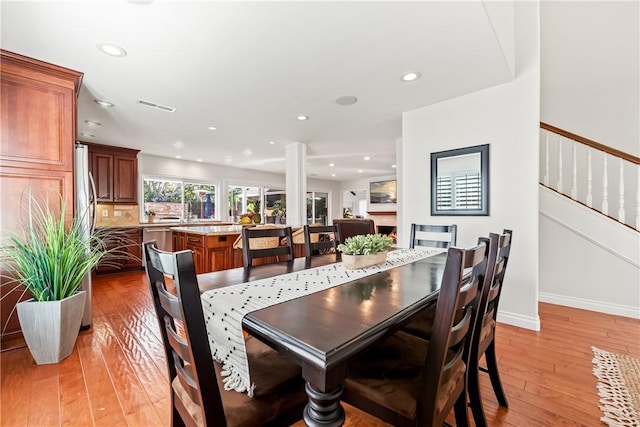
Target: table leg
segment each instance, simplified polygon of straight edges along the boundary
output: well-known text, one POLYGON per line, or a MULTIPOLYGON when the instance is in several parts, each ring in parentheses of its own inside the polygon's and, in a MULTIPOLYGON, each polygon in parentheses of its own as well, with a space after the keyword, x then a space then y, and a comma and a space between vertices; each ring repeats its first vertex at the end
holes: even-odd
POLYGON ((303 418, 307 426, 312 427, 338 427, 344 425, 345 417, 344 409, 340 403, 340 399, 343 389, 342 384, 336 389, 325 393, 314 390, 308 381, 305 388, 309 401, 304 410, 303 418))

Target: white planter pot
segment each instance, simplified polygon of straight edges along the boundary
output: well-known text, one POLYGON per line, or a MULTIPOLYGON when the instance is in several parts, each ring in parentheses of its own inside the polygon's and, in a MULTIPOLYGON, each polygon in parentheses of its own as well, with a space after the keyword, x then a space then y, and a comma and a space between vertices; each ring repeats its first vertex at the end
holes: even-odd
POLYGON ((386 261, 387 251, 383 251, 373 255, 353 255, 343 254, 341 255, 342 261, 344 268, 352 270, 357 269, 368 267, 386 261))
POLYGON ((59 301, 51 301, 39 302, 32 299, 17 304, 16 308, 22 331, 29 349, 37 365, 58 363, 72 353, 79 331, 85 306, 86 291, 81 291, 74 295, 59 301))

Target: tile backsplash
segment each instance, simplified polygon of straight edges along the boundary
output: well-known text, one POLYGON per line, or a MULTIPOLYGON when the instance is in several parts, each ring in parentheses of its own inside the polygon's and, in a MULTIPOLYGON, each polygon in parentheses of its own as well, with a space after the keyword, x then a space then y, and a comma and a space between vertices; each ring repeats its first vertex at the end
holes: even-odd
POLYGON ((105 204, 97 204, 97 226, 114 226, 137 225, 140 223, 139 216, 139 209, 138 205, 105 204))

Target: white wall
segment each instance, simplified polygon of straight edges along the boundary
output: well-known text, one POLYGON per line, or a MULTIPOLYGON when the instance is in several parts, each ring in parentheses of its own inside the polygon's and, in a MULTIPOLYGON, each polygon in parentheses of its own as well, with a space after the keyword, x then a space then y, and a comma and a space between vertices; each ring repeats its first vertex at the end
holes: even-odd
POLYGON ((509 228, 514 232, 513 245, 499 312, 500 321, 536 330, 540 328, 537 307, 538 295, 538 143, 540 78, 539 69, 539 18, 537 2, 516 2, 514 7, 516 75, 513 82, 494 87, 403 114, 403 143, 398 152, 401 159, 399 166, 399 221, 400 245, 407 246, 408 226, 411 222, 422 223, 458 224, 458 246, 470 246, 475 244, 479 236, 509 228), (430 217, 430 153, 450 149, 477 145, 490 143, 490 216, 430 217))
POLYGON ((541 60, 542 90, 541 117, 542 121, 573 133, 618 149, 636 156, 640 155, 640 1, 541 1, 541 37, 542 55, 541 60))
POLYGON ((540 191, 540 233, 547 243, 540 247, 540 300, 552 303, 630 317, 640 318, 640 243, 640 234, 635 231, 580 204, 569 201, 564 197, 553 191, 541 186, 540 191))
MULTIPOLYGON (((285 190, 285 175, 211 164, 202 162, 197 162, 139 154, 138 159, 138 166, 139 172, 143 177, 150 176, 172 177, 197 181, 204 181, 218 185, 219 189, 216 202, 216 206, 221 206, 220 201, 228 199, 228 185, 280 187, 285 190)), ((307 179, 307 191, 326 192, 330 194, 330 207, 329 218, 341 218, 341 196, 340 183, 332 181, 315 179, 307 179)), ((227 211, 222 209, 223 215, 227 215, 227 211)), ((141 179, 139 185, 143 186, 141 179)), ((143 195, 143 190, 138 192, 143 195)), ((220 218, 224 221, 228 218, 220 218)))

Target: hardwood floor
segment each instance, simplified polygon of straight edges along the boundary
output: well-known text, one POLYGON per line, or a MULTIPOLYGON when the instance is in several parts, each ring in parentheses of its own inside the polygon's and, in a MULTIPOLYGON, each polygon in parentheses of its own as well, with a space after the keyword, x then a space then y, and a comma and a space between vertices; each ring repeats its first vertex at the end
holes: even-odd
MULTIPOLYGON (((165 362, 157 325, 143 273, 133 272, 94 279, 94 325, 90 331, 81 332, 76 347, 70 357, 56 365, 36 366, 26 348, 0 353, 1 384, 0 409, 0 426, 167 426, 169 422, 169 393, 165 362)), ((535 332, 502 324, 498 324, 497 343, 501 373, 510 405, 509 409, 499 408, 486 377, 482 377, 483 399, 490 426, 599 426, 601 414, 596 389, 596 380, 592 373, 592 345, 606 350, 640 357, 640 321, 631 319, 540 303, 541 332, 535 332)), ((353 408, 347 408, 347 427, 381 426, 385 424, 353 408)))

